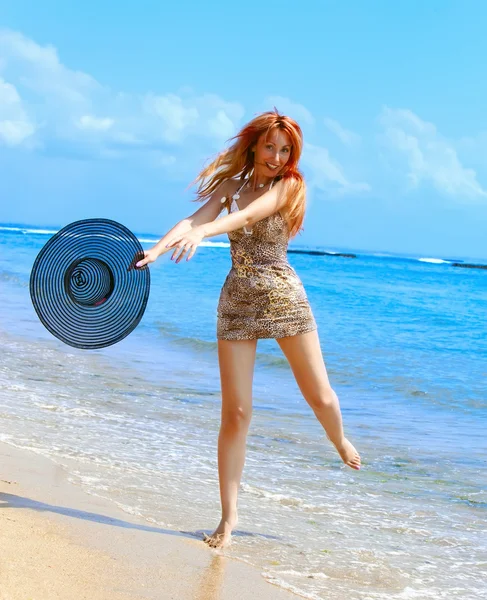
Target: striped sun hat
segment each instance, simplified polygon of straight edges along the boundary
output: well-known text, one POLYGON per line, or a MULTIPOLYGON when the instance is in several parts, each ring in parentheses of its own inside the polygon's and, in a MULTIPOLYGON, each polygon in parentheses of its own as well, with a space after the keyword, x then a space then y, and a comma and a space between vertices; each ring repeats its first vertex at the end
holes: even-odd
POLYGON ((106 219, 88 219, 71 223, 56 233, 42 248, 35 260, 30 277, 30 295, 36 312, 43 325, 55 336, 70 346, 86 349, 97 349, 112 345, 120 341, 132 332, 141 320, 148 301, 150 289, 150 273, 148 267, 134 268, 135 263, 145 256, 139 241, 131 231, 117 222, 106 219))

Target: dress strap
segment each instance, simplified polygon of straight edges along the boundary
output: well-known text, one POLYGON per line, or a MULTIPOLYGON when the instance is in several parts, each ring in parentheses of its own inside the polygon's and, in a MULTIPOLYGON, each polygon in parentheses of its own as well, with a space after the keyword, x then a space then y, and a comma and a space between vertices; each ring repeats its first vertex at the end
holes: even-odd
MULTIPOLYGON (((239 195, 244 186, 248 183, 248 179, 244 179, 242 184, 241 184, 233 195, 229 197, 225 196, 226 197, 222 197, 221 201, 222 205, 226 205, 228 209, 230 213, 231 212, 231 208, 233 201, 234 201, 240 197, 239 195)), ((269 190, 271 189, 273 185, 275 180, 273 179, 272 179, 269 186, 269 190)), ((237 208, 238 210, 238 206, 237 204, 237 208)))
POLYGON ((243 182, 233 194, 229 196, 225 196, 221 198, 221 203, 223 206, 227 206, 227 207, 230 213, 231 210, 232 200, 233 200, 235 196, 239 197, 239 194, 247 182, 246 178, 243 182))
MULTIPOLYGON (((239 187, 235 193, 235 194, 239 194, 239 193, 248 182, 250 180, 248 179, 249 178, 245 179, 241 186, 239 187)), ((274 184, 275 180, 276 179, 272 179, 269 186, 269 190, 271 189, 274 184)))
POLYGON ((240 194, 239 193, 247 183, 248 181, 248 179, 244 179, 244 180, 241 186, 237 189, 236 194, 240 194))

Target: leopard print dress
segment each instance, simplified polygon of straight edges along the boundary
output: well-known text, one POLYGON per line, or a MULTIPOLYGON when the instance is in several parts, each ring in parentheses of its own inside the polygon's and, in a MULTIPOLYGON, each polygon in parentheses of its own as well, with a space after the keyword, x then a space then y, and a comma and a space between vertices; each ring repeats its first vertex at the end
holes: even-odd
MULTIPOLYGON (((226 278, 220 293, 217 312, 217 338, 223 340, 239 340, 287 337, 311 331, 317 328, 303 285, 295 271, 290 265, 287 258, 287 251, 289 236, 287 223, 280 213, 277 212, 255 223, 250 231, 244 228, 228 233, 232 263, 232 267, 226 278)), ((235 199, 246 181, 233 196, 222 199, 229 213, 240 210, 235 199)))

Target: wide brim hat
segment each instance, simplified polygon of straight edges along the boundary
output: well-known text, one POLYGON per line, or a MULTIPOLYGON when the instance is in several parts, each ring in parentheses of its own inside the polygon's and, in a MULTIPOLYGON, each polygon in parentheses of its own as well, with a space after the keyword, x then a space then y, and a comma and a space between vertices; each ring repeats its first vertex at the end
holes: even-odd
POLYGON ((150 273, 148 267, 135 268, 135 263, 145 257, 140 243, 134 234, 123 225, 109 219, 87 219, 71 223, 56 233, 43 247, 35 259, 30 278, 30 294, 35 311, 43 324, 54 336, 73 347, 87 349, 97 349, 115 344, 130 334, 139 323, 143 315, 148 301, 150 289, 150 273))

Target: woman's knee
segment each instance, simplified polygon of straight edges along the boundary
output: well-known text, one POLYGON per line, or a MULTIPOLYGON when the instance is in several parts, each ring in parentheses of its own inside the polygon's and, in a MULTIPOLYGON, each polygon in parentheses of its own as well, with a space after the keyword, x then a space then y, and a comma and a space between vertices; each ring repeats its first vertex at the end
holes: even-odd
POLYGON ((306 398, 307 401, 310 406, 315 412, 328 409, 334 407, 338 402, 338 398, 334 390, 330 387, 326 387, 310 393, 306 398))
POLYGON ((222 428, 229 432, 240 432, 248 429, 251 419, 251 408, 244 406, 240 403, 236 403, 230 407, 222 409, 222 418, 221 420, 222 428))

